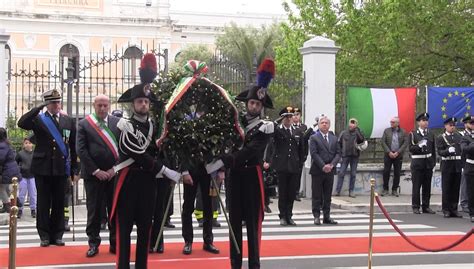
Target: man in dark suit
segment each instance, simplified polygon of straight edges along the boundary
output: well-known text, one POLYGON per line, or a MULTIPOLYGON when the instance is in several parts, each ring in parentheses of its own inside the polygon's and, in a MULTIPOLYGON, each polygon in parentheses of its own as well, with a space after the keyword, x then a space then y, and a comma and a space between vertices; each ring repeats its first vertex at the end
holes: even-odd
POLYGON ((405 130, 399 127, 399 117, 393 117, 390 121, 391 127, 385 129, 381 140, 382 146, 384 150, 384 159, 383 182, 383 190, 381 195, 384 196, 389 194, 389 187, 390 171, 393 164, 394 174, 392 186, 392 195, 398 197, 399 195, 398 191, 400 179, 400 174, 402 166, 403 158, 404 153, 408 146, 408 139, 405 130))
POLYGON ((416 117, 418 128, 410 133, 409 139, 410 143, 409 149, 411 154, 412 161, 411 162, 412 184, 412 206, 414 214, 420 214, 420 188, 422 191, 422 200, 421 205, 423 213, 432 214, 436 213, 429 207, 430 203, 432 174, 436 163, 436 154, 435 137, 433 133, 428 130, 429 113, 422 113, 416 117))
POLYGON ((36 138, 36 146, 34 150, 31 169, 35 177, 37 190, 37 216, 36 225, 41 241, 41 246, 46 247, 51 244, 59 246, 65 246, 62 239, 65 227, 64 214, 64 191, 66 187, 68 177, 77 175, 77 158, 75 148, 76 130, 74 120, 68 116, 60 113, 61 107, 61 93, 57 90, 51 90, 43 93, 44 103, 32 109, 21 117, 18 122, 18 126, 26 130, 32 130, 36 138), (40 113, 46 105, 48 111, 40 113))
MULTIPOLYGON (((81 175, 84 179, 84 184, 86 193, 87 219, 87 223, 86 232, 88 236, 89 245, 89 249, 86 254, 87 257, 92 257, 98 254, 101 241, 100 232, 102 203, 105 197, 107 212, 111 212, 114 187, 114 181, 107 171, 113 167, 118 160, 118 139, 120 135, 117 125, 119 118, 108 114, 110 106, 110 99, 105 95, 97 95, 94 100, 93 105, 95 112, 80 121, 78 125, 76 149, 81 161, 81 175)), ((110 252, 115 254, 115 226, 113 222, 109 222, 109 228, 110 252)))
POLYGON ((444 218, 456 217, 458 218, 462 217, 458 212, 458 207, 462 167, 461 146, 460 144, 462 137, 459 133, 455 131, 456 127, 455 126, 457 119, 453 117, 444 120, 445 132, 439 135, 436 140, 436 145, 438 153, 441 157, 441 163, 440 163, 442 178, 441 176, 442 186, 442 207, 444 218))
POLYGON ((323 224, 337 224, 337 222, 330 217, 331 194, 333 187, 335 168, 340 159, 340 148, 337 137, 331 132, 329 131, 330 125, 330 120, 326 115, 319 118, 318 125, 319 129, 315 134, 311 136, 309 144, 311 159, 312 157, 312 164, 310 169, 310 173, 312 176, 312 209, 315 225, 321 225, 320 216, 321 206, 323 211, 323 224))
POLYGON ((267 165, 270 166, 278 173, 278 187, 279 197, 278 204, 280 221, 280 225, 284 226, 291 225, 296 225, 292 218, 292 213, 296 192, 297 183, 300 179, 296 177, 300 169, 301 160, 303 153, 303 146, 301 142, 297 140, 294 134, 294 130, 292 126, 291 119, 293 115, 293 107, 285 107, 280 112, 282 123, 275 128, 275 131, 268 148, 267 160, 264 164, 264 169, 268 169, 267 165))

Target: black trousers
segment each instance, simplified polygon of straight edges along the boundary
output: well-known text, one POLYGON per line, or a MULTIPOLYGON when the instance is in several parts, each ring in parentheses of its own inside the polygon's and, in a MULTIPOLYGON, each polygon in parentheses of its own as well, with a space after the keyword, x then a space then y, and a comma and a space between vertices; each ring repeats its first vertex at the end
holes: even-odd
POLYGON ((322 209, 324 219, 330 219, 330 213, 331 199, 334 180, 334 173, 332 172, 330 173, 324 173, 312 174, 312 213, 315 218, 319 218, 321 209, 322 209))
MULTIPOLYGON (((195 208, 194 212, 196 216, 196 219, 199 220, 203 218, 203 213, 204 209, 203 206, 202 193, 201 188, 197 188, 195 204, 195 208), (198 218, 198 215, 202 217, 198 218), (199 212, 200 214, 196 213, 199 212)), ((220 211, 218 199, 215 195, 211 199, 212 203, 212 207, 213 219, 217 219, 218 215, 220 211)), ((220 185, 219 183, 219 191, 220 189, 221 183, 220 185)))
POLYGON ((278 172, 278 185, 279 197, 278 201, 279 215, 280 219, 288 220, 292 218, 292 212, 296 194, 297 180, 296 181, 297 174, 293 173, 283 172, 278 172))
POLYGON ((460 188, 461 176, 461 172, 442 171, 442 209, 444 213, 450 213, 457 212, 458 205, 459 201, 460 188))
POLYGON ((411 174, 412 172, 412 208, 420 209, 420 188, 422 192, 421 199, 421 207, 424 209, 429 208, 430 204, 431 188, 432 175, 433 173, 432 169, 412 169, 411 174))
POLYGON ((295 175, 296 184, 295 189, 296 194, 298 195, 300 194, 301 182, 301 178, 304 164, 302 164, 301 169, 300 167, 298 171, 295 175))
POLYGON ((391 168, 393 164, 393 166, 394 174, 392 186, 392 191, 397 190, 398 190, 400 181, 400 174, 402 166, 402 162, 403 158, 402 156, 398 156, 397 158, 393 159, 388 156, 388 154, 384 154, 384 160, 383 181, 383 189, 388 191, 389 189, 389 183, 391 168))
POLYGON ((230 174, 230 199, 231 199, 229 216, 231 225, 234 232, 240 251, 239 255, 230 237, 230 256, 232 269, 241 269, 242 265, 242 221, 246 221, 249 266, 248 269, 253 269, 260 268, 260 245, 263 216, 262 194, 261 185, 263 188, 263 177, 260 169, 253 167, 236 170, 232 170, 230 174))
MULTIPOLYGON (((155 207, 153 217, 153 221, 151 233, 151 243, 150 247, 153 248, 155 247, 156 243, 164 216, 169 197, 172 189, 170 180, 166 178, 157 179, 156 189, 157 193, 155 201, 155 207)), ((162 235, 160 238, 159 246, 164 243, 164 236, 162 235)), ((174 204, 171 201, 171 205, 174 204)), ((169 211, 171 210, 171 206, 170 207, 169 211)))
POLYGON ((67 180, 65 176, 51 176, 35 175, 35 180, 37 191, 37 210, 36 227, 41 240, 48 240, 53 241, 58 239, 62 239, 65 227, 64 218, 64 205, 65 187, 67 180))
MULTIPOLYGON (((91 177, 84 179, 84 185, 86 193, 87 222, 86 230, 89 246, 100 246, 101 240, 100 233, 100 229, 103 213, 102 214, 103 202, 105 199, 105 205, 107 212, 111 213, 114 190, 114 180, 112 179, 108 181, 101 181, 92 175, 91 177)), ((111 246, 115 246, 116 240, 115 223, 109 221, 109 241, 111 246)))
POLYGON ((468 202, 469 214, 471 217, 474 216, 474 174, 472 175, 464 174, 464 175, 466 178, 467 189, 468 195, 468 202))
POLYGON ((182 235, 185 242, 189 243, 193 243, 193 234, 192 217, 195 207, 195 201, 197 189, 199 187, 202 193, 203 209, 203 237, 204 243, 210 244, 213 242, 212 225, 213 214, 212 209, 212 200, 209 195, 210 183, 211 179, 210 175, 206 171, 203 165, 189 171, 193 181, 193 185, 184 184, 184 197, 182 215, 181 214, 182 222, 182 235))
POLYGON ((154 175, 138 170, 130 170, 122 186, 119 194, 115 212, 117 240, 117 268, 122 269, 126 269, 130 268, 130 256, 131 234, 134 223, 137 227, 136 254, 135 264, 135 268, 140 269, 147 268, 147 263, 151 225, 156 195, 156 184, 157 180, 154 175))

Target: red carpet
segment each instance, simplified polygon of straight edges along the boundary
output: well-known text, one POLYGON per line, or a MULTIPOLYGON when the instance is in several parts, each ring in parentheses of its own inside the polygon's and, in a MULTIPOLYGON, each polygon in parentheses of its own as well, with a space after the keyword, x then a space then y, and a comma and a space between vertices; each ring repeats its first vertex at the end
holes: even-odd
MULTIPOLYGON (((262 241, 262 257, 319 255, 352 254, 368 253, 368 238, 330 238, 328 239, 269 240, 262 241)), ((52 246, 43 248, 39 247, 17 248, 17 266, 72 264, 103 263, 115 263, 115 256, 108 253, 108 246, 102 247, 100 254, 93 258, 85 258, 88 246, 70 246, 60 247, 52 246)), ((221 249, 221 254, 217 255, 209 254, 201 249, 203 243, 194 243, 193 255, 185 256, 181 254, 183 243, 165 243, 165 254, 153 254, 149 256, 149 264, 151 269, 156 267, 152 265, 159 265, 159 268, 167 269, 190 268, 200 269, 209 268, 229 268, 228 253, 228 242, 216 242, 216 246, 221 249)), ((374 237, 374 253, 419 252, 400 237, 374 237)), ((424 246, 435 248, 445 246, 457 240, 459 236, 412 236, 414 240, 424 246)), ((470 238, 450 251, 474 251, 474 236, 470 238)), ((8 266, 8 249, 0 249, 0 267, 8 266)), ((132 253, 132 261, 134 258, 134 247, 132 253)), ((248 252, 244 247, 244 253, 248 252)))

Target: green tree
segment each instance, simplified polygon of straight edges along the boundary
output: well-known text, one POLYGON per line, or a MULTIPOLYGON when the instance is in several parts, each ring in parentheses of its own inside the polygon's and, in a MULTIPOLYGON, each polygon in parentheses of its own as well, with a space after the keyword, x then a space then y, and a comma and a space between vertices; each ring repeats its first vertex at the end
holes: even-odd
POLYGON ((193 44, 188 46, 178 53, 175 57, 175 61, 171 64, 171 68, 174 69, 181 68, 186 64, 188 60, 196 60, 203 61, 207 63, 208 63, 212 60, 213 54, 209 47, 209 46, 201 44, 193 44))

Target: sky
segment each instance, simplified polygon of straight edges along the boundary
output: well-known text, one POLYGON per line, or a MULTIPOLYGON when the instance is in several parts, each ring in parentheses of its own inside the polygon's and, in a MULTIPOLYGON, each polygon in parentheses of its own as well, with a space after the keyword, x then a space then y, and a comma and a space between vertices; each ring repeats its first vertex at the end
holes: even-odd
POLYGON ((283 0, 169 0, 170 5, 172 10, 189 11, 205 12, 228 13, 255 13, 278 14, 285 14, 282 4, 283 0))

